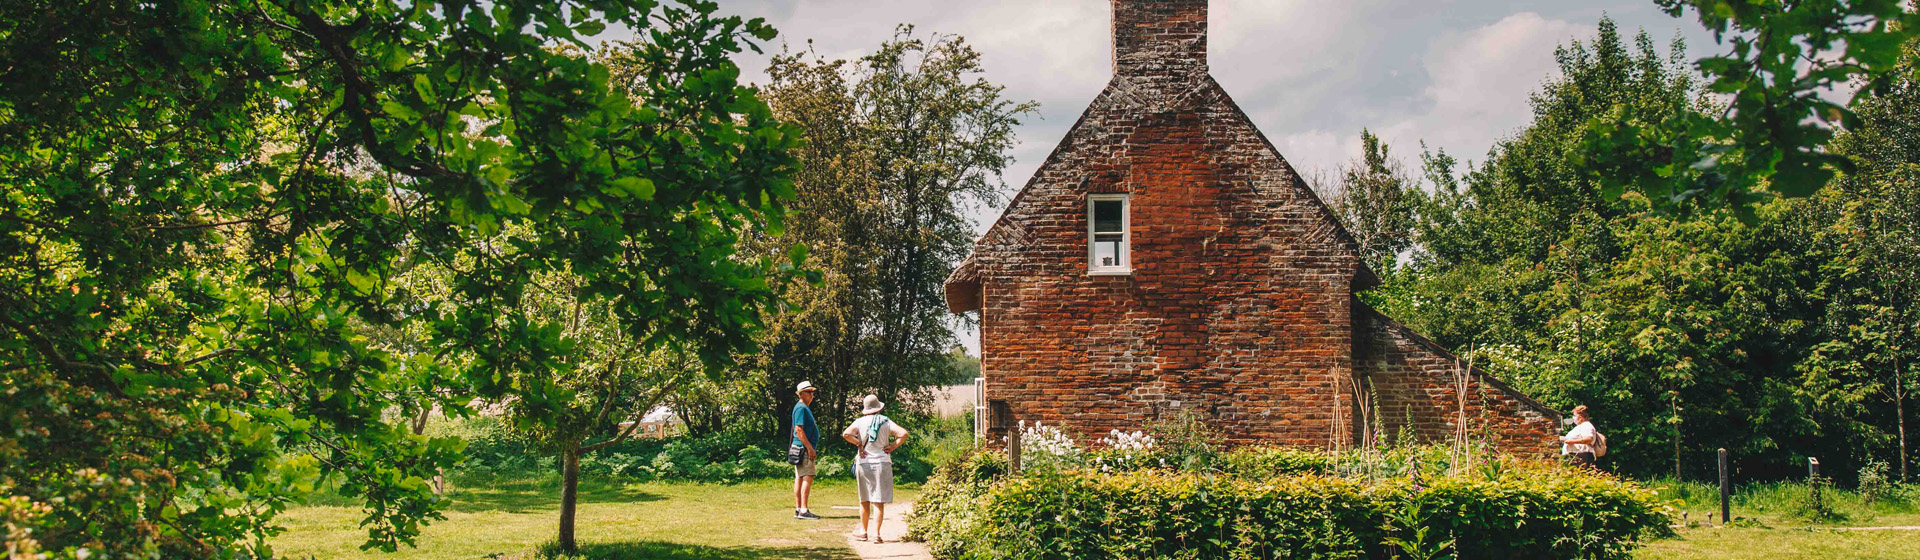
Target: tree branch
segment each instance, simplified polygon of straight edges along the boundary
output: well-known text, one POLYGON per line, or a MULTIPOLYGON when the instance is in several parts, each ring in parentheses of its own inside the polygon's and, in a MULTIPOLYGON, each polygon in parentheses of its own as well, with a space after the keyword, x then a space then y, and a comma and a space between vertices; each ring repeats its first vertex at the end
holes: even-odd
POLYGON ((255 218, 246 218, 214 223, 184 224, 152 226, 147 229, 159 231, 169 231, 203 229, 222 227, 242 224, 263 222, 277 217, 284 216, 288 212, 282 212, 255 218))
POLYGON ((635 416, 630 418, 630 423, 613 438, 606 441, 580 447, 580 452, 584 454, 617 444, 629 438, 638 426, 640 420, 658 404, 667 395, 672 393, 686 379, 687 375, 683 374, 674 377, 667 385, 663 387, 642 406, 635 408, 635 416))

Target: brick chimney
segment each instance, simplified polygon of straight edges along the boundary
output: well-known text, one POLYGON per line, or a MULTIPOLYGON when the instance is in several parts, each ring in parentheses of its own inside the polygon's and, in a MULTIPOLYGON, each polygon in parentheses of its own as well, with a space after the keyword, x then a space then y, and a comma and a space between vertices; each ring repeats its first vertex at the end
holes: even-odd
POLYGON ((1116 75, 1177 80, 1191 78, 1194 74, 1205 75, 1207 71, 1207 20, 1208 0, 1113 0, 1112 26, 1114 45, 1114 66, 1116 75))

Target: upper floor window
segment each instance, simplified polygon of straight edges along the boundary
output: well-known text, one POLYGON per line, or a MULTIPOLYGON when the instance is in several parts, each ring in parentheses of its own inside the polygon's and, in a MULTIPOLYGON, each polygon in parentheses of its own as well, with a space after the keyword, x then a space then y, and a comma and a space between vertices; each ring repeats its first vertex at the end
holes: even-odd
POLYGON ((1130 215, 1129 194, 1092 194, 1088 196, 1089 228, 1089 274, 1130 274, 1130 215))

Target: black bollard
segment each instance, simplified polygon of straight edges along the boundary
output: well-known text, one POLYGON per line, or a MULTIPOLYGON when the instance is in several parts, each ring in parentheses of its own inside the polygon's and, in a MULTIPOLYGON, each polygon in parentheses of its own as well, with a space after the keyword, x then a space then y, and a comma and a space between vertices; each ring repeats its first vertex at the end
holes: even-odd
POLYGON ((1720 448, 1718 452, 1718 462, 1720 493, 1720 513, 1722 525, 1726 525, 1730 520, 1730 500, 1731 490, 1729 472, 1729 457, 1726 449, 1720 448))

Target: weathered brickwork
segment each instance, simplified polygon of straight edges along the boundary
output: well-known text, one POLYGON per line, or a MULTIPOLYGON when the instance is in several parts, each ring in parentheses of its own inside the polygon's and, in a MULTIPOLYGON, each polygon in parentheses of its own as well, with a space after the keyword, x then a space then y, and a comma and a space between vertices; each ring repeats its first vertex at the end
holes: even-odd
POLYGON ((982 363, 989 399, 1005 400, 1017 418, 1066 427, 1086 439, 1116 428, 1134 429, 1174 408, 1196 408, 1235 443, 1261 442, 1313 447, 1346 446, 1359 438, 1355 396, 1366 386, 1410 395, 1427 377, 1384 379, 1401 369, 1355 370, 1356 359, 1424 365, 1429 356, 1385 338, 1376 353, 1361 353, 1355 338, 1397 332, 1355 322, 1371 315, 1352 296, 1377 282, 1357 257, 1350 236, 1219 85, 1206 74, 1206 0, 1115 0, 1115 75, 949 281, 948 302, 956 312, 980 310, 982 363), (1088 274, 1088 199, 1092 193, 1130 194, 1131 274, 1106 276, 1088 274))
POLYGON ((1355 419, 1363 426, 1372 426, 1377 436, 1391 442, 1403 429, 1422 441, 1451 441, 1464 421, 1467 437, 1490 441, 1498 448, 1520 452, 1548 453, 1558 450, 1557 432, 1561 416, 1483 371, 1462 362, 1445 349, 1356 300, 1354 322, 1359 335, 1355 347, 1357 382, 1371 409, 1355 419))

